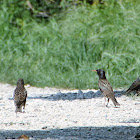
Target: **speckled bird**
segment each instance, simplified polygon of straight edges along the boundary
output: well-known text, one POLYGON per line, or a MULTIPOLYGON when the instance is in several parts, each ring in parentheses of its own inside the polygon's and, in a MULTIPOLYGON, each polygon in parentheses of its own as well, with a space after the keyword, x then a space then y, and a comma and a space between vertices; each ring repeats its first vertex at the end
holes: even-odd
POLYGON ((105 71, 101 69, 96 69, 98 70, 92 70, 96 72, 97 72, 97 73, 99 77, 98 85, 101 92, 104 96, 105 100, 106 103, 106 97, 108 99, 107 102, 106 106, 108 106, 108 105, 110 98, 115 106, 119 106, 120 105, 117 101, 115 97, 115 94, 112 88, 112 87, 106 78, 105 73, 105 71))
POLYGON ((17 82, 17 86, 14 92, 13 99, 14 97, 14 101, 16 108, 15 112, 18 113, 16 112, 24 112, 25 108, 26 100, 27 96, 27 92, 24 86, 24 81, 21 77, 17 82), (22 110, 23 107, 23 111, 22 110))
POLYGON ((127 93, 131 92, 132 91, 136 91, 136 93, 140 93, 140 75, 131 85, 126 92, 127 93))

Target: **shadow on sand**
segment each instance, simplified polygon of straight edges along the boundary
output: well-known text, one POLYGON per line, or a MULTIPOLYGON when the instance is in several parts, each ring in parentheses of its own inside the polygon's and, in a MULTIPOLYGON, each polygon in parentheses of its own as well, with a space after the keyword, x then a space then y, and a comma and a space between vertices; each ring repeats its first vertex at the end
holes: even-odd
MULTIPOLYGON (((39 99, 46 100, 55 101, 62 100, 66 101, 64 100, 68 100, 70 101, 79 99, 79 100, 81 99, 82 100, 95 98, 99 98, 103 97, 103 96, 100 91, 101 90, 99 90, 95 92, 94 93, 91 89, 91 91, 83 92, 80 90, 76 92, 70 92, 64 93, 60 92, 52 94, 45 94, 45 93, 37 95, 38 94, 31 94, 33 95, 28 94, 27 99, 39 99)), ((113 91, 115 92, 115 96, 117 97, 121 97, 123 95, 124 91, 113 91)), ((13 98, 8 98, 9 100, 13 100, 13 98)))
MULTIPOLYGON (((95 92, 91 91, 86 92, 82 92, 80 89, 79 91, 72 93, 74 92, 63 93, 61 92, 54 94, 44 96, 43 94, 43 96, 29 97, 27 98, 30 99, 42 99, 54 101, 61 100, 71 100, 69 101, 80 99, 86 99, 99 98, 104 96, 100 93, 100 92, 99 90, 95 92)), ((118 97, 122 96, 124 91, 113 91, 115 92, 115 96, 118 97)))
POLYGON ((25 135, 29 137, 31 139, 55 139, 60 140, 58 139, 65 140, 129 140, 139 140, 140 138, 140 127, 136 127, 116 126, 114 127, 73 127, 61 129, 53 129, 45 130, 45 127, 41 129, 44 129, 42 130, 1 130, 0 133, 0 139, 16 139, 20 137, 21 135, 25 135))

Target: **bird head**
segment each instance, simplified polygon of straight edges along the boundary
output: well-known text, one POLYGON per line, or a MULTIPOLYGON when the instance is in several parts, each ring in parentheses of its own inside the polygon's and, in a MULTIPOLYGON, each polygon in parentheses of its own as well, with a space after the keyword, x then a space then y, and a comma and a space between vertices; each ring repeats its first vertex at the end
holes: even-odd
POLYGON ((21 86, 19 87, 24 86, 24 81, 21 77, 17 82, 17 85, 18 87, 21 86))
POLYGON ((101 69, 96 69, 98 70, 93 70, 91 71, 97 72, 97 73, 99 77, 99 79, 106 79, 105 72, 105 71, 101 69))

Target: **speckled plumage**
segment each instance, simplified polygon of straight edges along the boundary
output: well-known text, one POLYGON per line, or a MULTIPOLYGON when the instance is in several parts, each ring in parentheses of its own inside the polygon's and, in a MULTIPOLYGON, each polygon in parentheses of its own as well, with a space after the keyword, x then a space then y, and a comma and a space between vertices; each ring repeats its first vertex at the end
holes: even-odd
POLYGON ((27 92, 24 86, 24 81, 21 77, 17 82, 17 86, 14 92, 13 99, 14 97, 14 101, 16 108, 15 112, 17 113, 18 112, 24 112, 22 110, 22 106, 24 110, 25 108, 26 100, 27 96, 27 92))
POLYGON ((106 100, 107 97, 108 101, 106 107, 108 105, 109 101, 110 98, 115 106, 118 105, 120 105, 117 101, 115 97, 114 91, 113 91, 112 87, 106 78, 105 73, 102 69, 97 69, 99 70, 93 70, 96 71, 99 77, 99 83, 98 81, 99 88, 102 94, 103 94, 106 100))
POLYGON ((126 92, 127 93, 131 92, 132 91, 136 91, 137 93, 140 92, 140 75, 131 85, 126 92))

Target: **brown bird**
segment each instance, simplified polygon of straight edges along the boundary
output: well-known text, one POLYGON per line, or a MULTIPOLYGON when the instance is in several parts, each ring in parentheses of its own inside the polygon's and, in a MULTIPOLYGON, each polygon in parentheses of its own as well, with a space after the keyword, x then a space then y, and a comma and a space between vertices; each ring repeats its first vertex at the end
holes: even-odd
POLYGON ((15 112, 17 113, 18 112, 22 112, 22 106, 24 111, 25 110, 25 106, 26 102, 27 92, 24 86, 24 81, 21 77, 17 82, 17 86, 14 92, 13 99, 14 97, 14 101, 16 108, 15 112))
POLYGON ((109 100, 110 99, 111 99, 114 105, 117 106, 118 105, 119 106, 120 105, 117 101, 115 97, 115 94, 110 84, 106 78, 105 73, 105 71, 101 69, 96 69, 98 70, 92 70, 96 72, 97 72, 98 76, 99 76, 99 80, 98 85, 101 92, 104 96, 106 102, 106 97, 108 99, 107 102, 106 106, 108 106, 109 100))
POLYGON ((132 84, 126 92, 127 93, 128 93, 132 91, 136 91, 137 94, 140 90, 140 75, 132 84))

